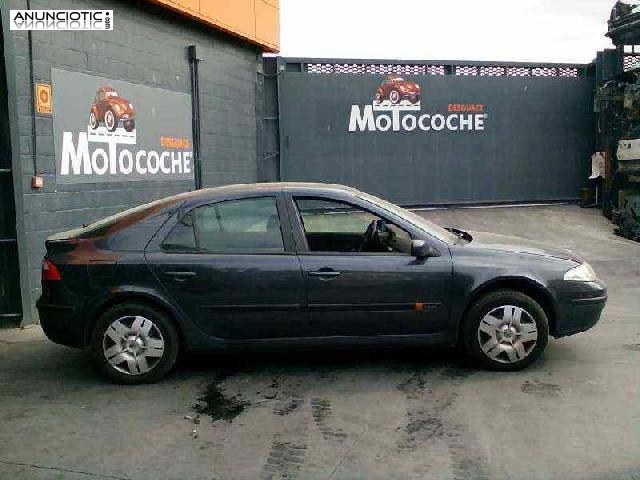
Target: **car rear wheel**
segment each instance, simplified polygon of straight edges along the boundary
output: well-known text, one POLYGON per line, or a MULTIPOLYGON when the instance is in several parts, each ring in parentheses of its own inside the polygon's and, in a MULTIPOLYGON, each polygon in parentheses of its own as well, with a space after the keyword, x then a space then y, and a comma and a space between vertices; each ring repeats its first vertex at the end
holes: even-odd
POLYGON ((114 112, 111 110, 107 110, 104 117, 106 128, 111 132, 115 131, 117 127, 117 121, 114 112))
POLYGON ((392 104, 396 104, 399 103, 401 97, 399 92, 398 91, 394 89, 395 90, 391 90, 389 94, 389 98, 392 104))
POLYGON ((179 344, 177 332, 171 321, 164 313, 144 304, 134 303, 124 303, 110 308, 99 318, 93 332, 91 347, 93 357, 100 370, 109 378, 119 383, 128 384, 150 383, 157 381, 166 375, 174 365, 177 358, 179 344))
POLYGON ((125 129, 127 132, 131 132, 134 130, 135 126, 135 122, 134 120, 131 120, 123 122, 123 125, 125 129))
POLYGON ((97 118, 94 112, 90 112, 89 123, 90 128, 93 129, 97 129, 99 125, 98 124, 97 118))
POLYGON ((471 307, 465 320, 463 339, 465 349, 470 356, 476 359, 484 366, 495 370, 510 371, 519 370, 529 365, 538 358, 546 346, 548 339, 548 320, 544 311, 536 301, 521 292, 506 289, 489 293, 481 298, 471 307))

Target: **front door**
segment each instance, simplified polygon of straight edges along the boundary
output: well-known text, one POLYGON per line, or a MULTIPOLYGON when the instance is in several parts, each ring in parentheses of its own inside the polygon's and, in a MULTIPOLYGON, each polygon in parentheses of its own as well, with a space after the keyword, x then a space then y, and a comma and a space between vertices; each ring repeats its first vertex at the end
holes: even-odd
POLYGON ((305 245, 298 253, 308 296, 308 306, 311 312, 309 334, 317 336, 357 336, 427 334, 445 330, 448 324, 448 295, 452 274, 451 258, 448 250, 441 251, 441 256, 419 259, 411 256, 412 233, 377 213, 360 205, 318 198, 293 198, 296 215, 305 245))
POLYGON ((199 206, 185 213, 156 250, 146 252, 147 261, 180 308, 203 330, 214 337, 231 340, 290 337, 299 335, 306 324, 308 313, 303 309, 304 295, 300 267, 293 248, 285 248, 276 197, 267 196, 219 202, 199 206))

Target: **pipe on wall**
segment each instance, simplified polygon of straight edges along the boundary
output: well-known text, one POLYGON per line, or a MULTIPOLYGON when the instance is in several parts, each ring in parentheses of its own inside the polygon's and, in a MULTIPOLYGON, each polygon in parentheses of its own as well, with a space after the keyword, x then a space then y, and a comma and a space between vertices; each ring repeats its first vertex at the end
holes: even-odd
POLYGON ((188 54, 190 67, 192 102, 192 126, 193 148, 194 173, 195 179, 195 189, 201 189, 203 188, 200 152, 201 147, 200 132, 200 111, 199 88, 199 84, 198 65, 201 60, 197 55, 197 49, 195 44, 188 47, 188 54))
MULTIPOLYGON (((33 175, 38 175, 37 156, 37 142, 36 119, 35 94, 35 84, 33 58, 33 45, 32 30, 28 30, 27 35, 28 40, 29 70, 30 86, 32 98, 31 106, 32 110, 31 121, 31 139, 33 170, 34 170, 33 175)), ((31 1, 27 0, 26 5, 28 10, 31 10, 31 1)))

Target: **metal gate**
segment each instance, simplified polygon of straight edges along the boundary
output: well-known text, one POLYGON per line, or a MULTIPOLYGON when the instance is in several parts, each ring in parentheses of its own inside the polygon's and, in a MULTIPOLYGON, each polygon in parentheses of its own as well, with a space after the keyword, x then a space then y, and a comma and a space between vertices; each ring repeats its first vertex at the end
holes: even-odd
POLYGON ((340 183, 356 187, 406 205, 512 202, 560 201, 578 198, 581 187, 588 183, 591 156, 594 147, 593 72, 589 65, 464 62, 427 62, 280 58, 278 75, 281 179, 288 181, 315 181, 340 183))
MULTIPOLYGON (((8 112, 6 73, 4 61, 4 56, 0 56, 0 326, 19 323, 21 316, 21 306, 18 255, 17 251, 15 201, 14 197, 13 180, 8 112)), ((4 45, 2 33, 0 27, 0 45, 4 45)))

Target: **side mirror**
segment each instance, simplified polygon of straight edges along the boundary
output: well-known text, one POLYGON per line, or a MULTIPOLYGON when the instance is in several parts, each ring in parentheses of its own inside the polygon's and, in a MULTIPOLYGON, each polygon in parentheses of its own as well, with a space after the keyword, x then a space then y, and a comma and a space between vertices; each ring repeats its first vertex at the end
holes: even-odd
POLYGON ((417 258, 439 257, 441 253, 434 248, 430 246, 423 240, 412 240, 411 245, 411 254, 417 258))

